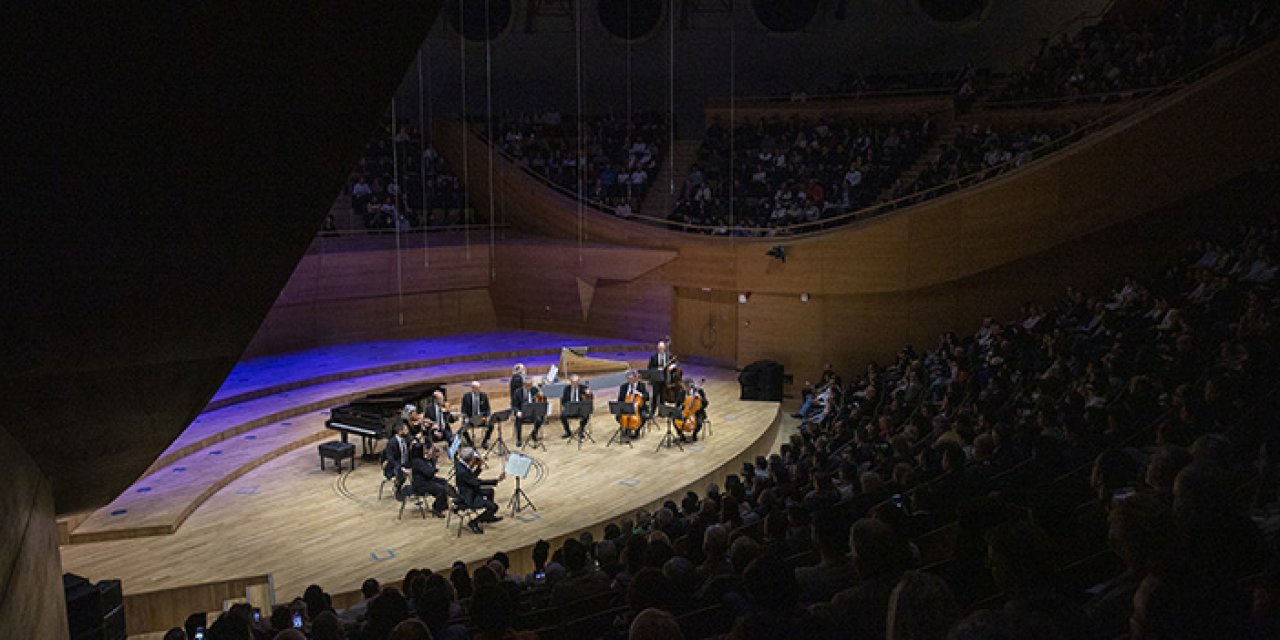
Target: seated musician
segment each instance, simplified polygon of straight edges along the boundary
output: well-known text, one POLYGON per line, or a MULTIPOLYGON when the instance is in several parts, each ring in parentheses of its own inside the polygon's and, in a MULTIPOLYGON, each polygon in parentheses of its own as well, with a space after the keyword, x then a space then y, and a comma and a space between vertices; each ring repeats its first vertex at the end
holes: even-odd
POLYGON ((434 498, 431 510, 436 517, 444 517, 447 506, 447 492, 445 481, 437 476, 440 449, 425 443, 415 442, 411 447, 412 452, 410 457, 411 479, 410 487, 412 495, 416 496, 420 505, 422 496, 430 495, 434 498))
POLYGON ((481 457, 473 448, 467 447, 458 452, 458 460, 455 464, 455 479, 460 501, 469 508, 483 511, 481 515, 466 524, 476 534, 484 533, 481 524, 500 521, 503 517, 495 515, 498 507, 493 498, 493 487, 505 478, 505 472, 501 473, 496 480, 483 480, 479 478, 481 457))
POLYGON ((525 416, 527 406, 537 402, 542 391, 533 385, 533 380, 529 378, 523 378, 522 388, 513 393, 511 400, 512 411, 517 439, 517 447, 522 447, 524 443, 522 428, 524 424, 532 423, 534 427, 530 435, 530 441, 536 441, 544 418, 535 418, 525 416))
MULTIPOLYGON (((591 392, 580 380, 578 374, 570 374, 569 383, 562 392, 561 419, 564 432, 561 438, 572 438, 573 434, 569 426, 569 419, 565 414, 565 404, 572 402, 589 401, 591 397, 591 392)), ((581 439, 588 421, 588 417, 581 417, 577 435, 581 439)))
POLYGON ((470 391, 462 398, 461 407, 461 412, 468 428, 464 431, 464 437, 470 446, 475 446, 470 430, 477 427, 485 427, 481 448, 487 448, 493 428, 489 419, 491 412, 488 395, 480 390, 480 384, 477 380, 470 383, 470 391))
MULTIPOLYGON (((656 352, 649 357, 648 368, 662 370, 666 373, 669 373, 668 367, 675 362, 675 356, 668 351, 668 344, 664 341, 658 341, 656 345, 656 352)), ((653 384, 653 397, 661 401, 666 385, 664 382, 655 381, 653 384)))
POLYGON ((423 431, 425 427, 423 415, 417 408, 412 405, 407 405, 403 420, 408 425, 411 436, 416 436, 423 431), (411 410, 409 407, 413 407, 411 410))
MULTIPOLYGON (((677 397, 676 409, 683 410, 687 399, 692 395, 696 395, 701 401, 701 406, 695 414, 696 424, 691 435, 692 441, 696 442, 700 431, 706 418, 706 408, 708 405, 708 401, 704 391, 700 388, 695 387, 691 378, 685 378, 682 382, 682 387, 677 397)), ((686 437, 683 433, 679 436, 682 441, 686 441, 686 437)))
POLYGON ((443 392, 438 390, 433 393, 432 402, 426 406, 424 416, 426 423, 428 439, 431 443, 441 442, 448 443, 452 441, 453 433, 451 426, 452 422, 456 420, 456 416, 452 415, 447 409, 443 392))
MULTIPOLYGON (((639 415, 642 422, 644 418, 649 401, 649 394, 646 386, 643 381, 639 381, 637 373, 633 370, 627 371, 627 382, 620 385, 617 400, 619 402, 627 402, 630 397, 634 394, 638 395, 641 399, 641 405, 639 409, 639 415)), ((637 429, 627 434, 631 437, 638 437, 640 429, 636 428, 637 429)), ((619 415, 617 418, 620 423, 624 416, 619 415)))
POLYGON ((385 480, 394 480, 394 487, 398 493, 410 471, 410 449, 412 442, 408 422, 401 422, 398 427, 396 435, 389 439, 382 456, 382 466, 385 480))

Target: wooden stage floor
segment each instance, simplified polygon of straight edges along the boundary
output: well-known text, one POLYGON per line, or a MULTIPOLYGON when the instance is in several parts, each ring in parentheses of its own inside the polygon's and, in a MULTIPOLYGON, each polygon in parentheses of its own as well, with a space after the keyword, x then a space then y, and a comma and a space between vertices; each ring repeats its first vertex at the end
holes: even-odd
MULTIPOLYGON (((606 446, 614 424, 607 413, 607 398, 599 397, 592 423, 596 444, 586 443, 581 451, 561 439, 558 417, 545 426, 547 451, 534 450, 535 471, 521 484, 538 508, 512 519, 506 506, 515 487, 511 478, 498 485, 496 498, 506 519, 486 527, 484 535, 446 530, 444 519, 422 518, 411 508, 397 521, 398 502, 389 497, 377 500, 381 471, 375 464, 361 462, 352 472, 320 471, 315 446, 307 446, 274 459, 235 480, 203 503, 174 534, 62 546, 62 570, 95 579, 120 578, 126 593, 138 593, 263 573, 273 574, 278 602, 298 595, 313 582, 334 593, 353 591, 368 577, 395 581, 411 567, 444 568, 457 559, 472 563, 496 552, 526 549, 540 538, 553 540, 621 518, 693 486, 701 490, 708 481, 720 482, 745 459, 773 447, 780 416, 779 403, 741 401, 733 370, 689 367, 685 374, 705 378, 714 433, 691 447, 654 451, 661 433, 653 431, 630 447, 606 446)), ((507 408, 504 399, 494 409, 507 408)))

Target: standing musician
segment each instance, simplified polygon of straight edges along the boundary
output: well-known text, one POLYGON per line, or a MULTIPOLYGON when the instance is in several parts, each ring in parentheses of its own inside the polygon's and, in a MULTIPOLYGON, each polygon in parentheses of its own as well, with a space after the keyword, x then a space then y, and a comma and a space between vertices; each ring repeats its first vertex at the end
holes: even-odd
POLYGON ((506 477, 503 471, 496 480, 483 480, 479 478, 481 458, 475 449, 469 447, 461 450, 458 455, 459 461, 455 463, 456 483, 460 501, 469 508, 483 511, 481 515, 466 524, 474 533, 483 534, 481 523, 499 522, 503 517, 495 515, 498 507, 493 498, 495 485, 506 477))
POLYGON ((518 392, 522 390, 527 373, 524 363, 517 363, 513 368, 509 384, 510 397, 514 399, 518 392))
MULTIPOLYGON (((706 409, 708 402, 705 393, 701 388, 695 387, 691 377, 685 377, 682 382, 682 387, 678 394, 676 408, 683 412, 687 401, 692 397, 697 397, 702 402, 694 415, 695 425, 691 435, 692 441, 696 442, 706 417, 706 409)), ((686 437, 682 432, 680 436, 681 441, 686 441, 686 437)))
POLYGON ((517 439, 517 447, 523 447, 522 428, 523 424, 533 422, 534 428, 530 435, 531 440, 536 441, 543 422, 542 418, 534 419, 524 417, 525 407, 536 402, 541 395, 541 390, 533 386, 533 379, 524 378, 522 388, 512 393, 511 404, 517 439))
POLYGON ((443 442, 448 443, 452 441, 453 435, 451 424, 457 419, 447 408, 443 392, 438 390, 433 393, 432 402, 427 405, 424 412, 428 438, 429 442, 443 442))
MULTIPOLYGON (((674 355, 668 352, 667 343, 664 341, 658 341, 656 345, 657 351, 649 358, 648 369, 661 369, 664 373, 669 374, 669 367, 674 364, 676 359, 674 355)), ((653 384, 653 397, 660 401, 664 396, 664 392, 666 388, 666 383, 661 381, 655 381, 653 384)))
POLYGON ((480 390, 480 383, 473 380, 470 384, 470 391, 462 398, 461 407, 461 412, 469 428, 464 432, 464 436, 470 446, 474 446, 474 440, 470 433, 471 428, 481 427, 485 429, 481 448, 488 448, 489 441, 493 428, 489 420, 491 411, 488 395, 480 390))
POLYGON ((401 422, 397 429, 397 434, 389 439, 382 456, 382 465, 385 480, 393 480, 396 493, 398 494, 411 469, 410 450, 412 443, 408 422, 401 422))
MULTIPOLYGON (((634 370, 628 370, 626 383, 620 385, 617 402, 627 402, 635 395, 640 396, 640 404, 637 408, 637 414, 635 418, 634 429, 629 429, 628 436, 634 438, 639 436, 640 428, 643 423, 645 408, 650 400, 647 388, 643 381, 638 380, 638 376, 634 370)), ((617 419, 620 423, 629 416, 618 415, 617 419)))
MULTIPOLYGON (((564 431, 561 438, 572 438, 573 434, 569 426, 568 418, 564 414, 565 403, 591 400, 591 392, 586 385, 580 382, 580 377, 576 374, 570 374, 569 383, 562 392, 561 420, 564 431)), ((581 417, 578 430, 578 434, 580 439, 588 421, 588 417, 581 417)))
POLYGON ((409 426, 410 434, 415 436, 423 430, 423 417, 414 404, 406 404, 402 411, 401 416, 401 421, 409 426))
POLYGON ((434 498, 431 510, 434 517, 446 517, 444 512, 447 507, 447 489, 444 480, 437 477, 437 465, 440 453, 439 449, 429 444, 414 443, 411 447, 412 452, 410 461, 412 494, 417 497, 420 505, 422 496, 430 495, 434 498))

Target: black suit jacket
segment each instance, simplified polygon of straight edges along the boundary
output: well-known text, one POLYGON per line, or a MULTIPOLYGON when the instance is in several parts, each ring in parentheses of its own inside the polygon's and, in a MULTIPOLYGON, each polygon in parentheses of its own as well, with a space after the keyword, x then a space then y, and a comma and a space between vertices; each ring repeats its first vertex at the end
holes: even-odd
MULTIPOLYGON (((709 404, 704 391, 700 389, 696 389, 693 393, 696 393, 702 401, 702 406, 696 414, 696 418, 700 422, 706 418, 706 409, 709 404)), ((676 408, 683 410, 684 404, 689 394, 686 390, 682 388, 677 396, 676 408)))
POLYGON ((474 396, 473 392, 469 391, 463 397, 461 405, 461 411, 464 416, 468 418, 472 418, 480 416, 487 416, 491 413, 488 395, 483 392, 479 392, 479 407, 475 407, 473 400, 474 396))
MULTIPOLYGON (((647 404, 649 400, 649 394, 645 383, 638 381, 636 383, 636 389, 643 398, 647 404)), ((624 401, 626 397, 629 385, 625 383, 620 385, 617 400, 620 402, 624 401)))
MULTIPOLYGON (((572 402, 572 395, 573 385, 566 385, 563 390, 561 398, 562 404, 565 403, 572 402)), ((579 385, 579 401, 584 401, 588 400, 587 393, 588 390, 585 386, 579 385)))
MULTIPOLYGON (((655 352, 649 359, 648 368, 651 369, 659 369, 658 354, 655 352)), ((670 352, 667 352, 666 356, 667 360, 667 364, 670 364, 671 360, 674 359, 674 355, 670 352)))
POLYGON ((428 486, 435 478, 437 471, 435 463, 425 458, 417 457, 411 461, 412 477, 412 486, 415 495, 426 495, 428 486))
MULTIPOLYGON (((511 406, 513 415, 517 412, 523 412, 525 405, 530 403, 526 399, 526 390, 522 388, 511 395, 511 406)), ((534 398, 533 402, 536 402, 536 397, 540 390, 536 388, 530 388, 529 393, 534 398)))
POLYGON ((496 485, 497 481, 492 479, 486 480, 480 479, 465 462, 459 461, 455 466, 455 480, 460 499, 468 506, 475 507, 479 505, 484 498, 482 491, 483 487, 496 485))
POLYGON ((510 380, 509 387, 511 397, 514 398, 518 391, 522 390, 524 378, 524 376, 517 374, 513 374, 510 380))
POLYGON ((402 462, 408 454, 407 448, 411 444, 410 440, 406 439, 405 446, 402 450, 398 436, 394 436, 389 439, 383 454, 383 458, 393 467, 401 467, 405 466, 402 462))

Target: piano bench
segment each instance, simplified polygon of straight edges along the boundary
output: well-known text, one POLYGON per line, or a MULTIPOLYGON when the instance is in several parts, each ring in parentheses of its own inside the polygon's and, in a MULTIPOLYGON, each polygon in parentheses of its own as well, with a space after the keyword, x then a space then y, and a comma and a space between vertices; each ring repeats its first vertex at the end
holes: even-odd
POLYGON ((319 452, 321 469, 325 469, 325 458, 334 460, 338 472, 342 473, 342 463, 343 459, 350 459, 352 470, 354 470, 355 464, 355 445, 351 443, 336 441, 331 441, 320 444, 318 448, 319 452))

